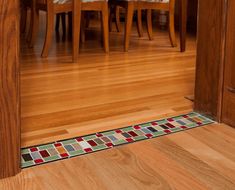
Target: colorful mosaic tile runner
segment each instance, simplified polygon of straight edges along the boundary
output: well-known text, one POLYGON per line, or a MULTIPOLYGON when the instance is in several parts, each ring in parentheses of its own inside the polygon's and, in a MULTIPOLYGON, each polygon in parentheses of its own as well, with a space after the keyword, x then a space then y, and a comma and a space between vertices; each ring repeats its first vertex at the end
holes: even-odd
POLYGON ((73 157, 90 153, 111 148, 120 145, 122 145, 138 141, 152 138, 181 131, 213 123, 214 121, 197 113, 193 112, 188 114, 179 116, 150 122, 131 126, 108 131, 101 132, 85 136, 63 140, 56 142, 36 146, 22 149, 21 159, 22 161, 22 168, 25 168, 46 163, 73 157))

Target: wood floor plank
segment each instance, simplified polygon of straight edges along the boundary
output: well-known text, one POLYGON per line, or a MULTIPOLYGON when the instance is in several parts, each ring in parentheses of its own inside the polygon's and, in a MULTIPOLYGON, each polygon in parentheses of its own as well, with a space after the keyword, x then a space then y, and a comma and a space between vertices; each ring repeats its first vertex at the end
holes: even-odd
MULTIPOLYGON (((156 39, 153 41, 149 41, 146 36, 143 38, 138 38, 134 28, 129 52, 123 52, 123 34, 119 34, 114 32, 110 34, 110 54, 105 54, 100 43, 99 27, 97 27, 97 22, 92 22, 91 27, 87 32, 87 40, 81 47, 81 51, 77 63, 71 63, 71 42, 54 41, 48 58, 44 59, 40 58, 40 52, 42 47, 43 37, 45 31, 44 27, 40 27, 40 31, 38 40, 33 49, 29 49, 23 38, 22 40, 21 57, 21 84, 22 146, 29 146, 70 137, 84 135, 96 132, 130 125, 157 119, 159 115, 168 114, 175 115, 188 112, 192 110, 192 103, 184 98, 187 94, 193 94, 194 85, 195 63, 195 37, 189 37, 187 52, 181 53, 178 48, 171 48, 167 33, 163 31, 156 32, 156 39)), ((43 17, 39 26, 43 26, 43 17)))
POLYGON ((230 131, 233 133, 231 127, 224 125, 215 124, 210 126, 206 126, 153 139, 122 146, 115 148, 65 160, 26 169, 23 170, 21 174, 11 178, 0 180, 0 190, 10 190, 14 189, 25 190, 31 189, 40 190, 46 189, 51 190, 66 190, 87 189, 112 189, 116 190, 123 189, 133 190, 138 189, 167 189, 186 190, 190 189, 194 190, 203 189, 224 189, 233 190, 235 186, 234 174, 231 172, 235 163, 234 159, 228 158, 222 153, 231 151, 235 145, 235 141, 226 141, 225 132, 230 131), (209 144, 218 142, 210 140, 221 138, 225 150, 222 152, 215 148, 209 146, 209 144), (207 138, 201 139, 196 137, 201 129, 201 135, 205 129, 212 129, 212 126, 217 128, 216 133, 210 132, 205 134, 207 138))

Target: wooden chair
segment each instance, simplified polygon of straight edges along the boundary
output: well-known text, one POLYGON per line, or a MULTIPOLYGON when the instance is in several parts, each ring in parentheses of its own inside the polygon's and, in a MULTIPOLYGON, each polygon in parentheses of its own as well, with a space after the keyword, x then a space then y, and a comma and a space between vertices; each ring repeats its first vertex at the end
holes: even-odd
POLYGON ((32 34, 31 43, 30 43, 32 47, 34 43, 37 35, 39 21, 39 11, 46 11, 46 18, 47 22, 46 31, 46 35, 42 52, 42 57, 47 57, 52 40, 53 31, 54 27, 54 19, 56 14, 66 13, 71 12, 72 14, 72 21, 73 53, 73 60, 75 61, 77 58, 79 50, 79 40, 80 32, 81 18, 81 14, 82 10, 94 10, 102 12, 103 34, 104 38, 104 42, 105 52, 109 52, 108 16, 108 6, 107 1, 102 0, 98 1, 86 0, 33 0, 34 13, 33 20, 32 34))
POLYGON ((46 23, 47 21, 46 30, 46 36, 44 42, 44 44, 41 56, 43 57, 47 57, 52 40, 53 33, 54 29, 54 23, 55 15, 58 14, 68 12, 72 12, 73 16, 73 43, 72 41, 73 47, 73 61, 77 60, 79 45, 79 36, 80 28, 79 30, 80 22, 81 4, 80 0, 74 0, 76 1, 70 0, 32 0, 33 6, 33 17, 32 15, 33 20, 32 33, 30 44, 30 46, 33 46, 38 32, 39 20, 39 11, 46 11, 46 23))
MULTIPOLYGON (((173 48, 177 45, 176 40, 175 34, 174 17, 175 4, 175 0, 110 0, 113 2, 110 2, 116 5, 116 6, 120 6, 126 9, 125 33, 124 36, 124 51, 128 51, 131 31, 134 11, 135 10, 137 10, 137 28, 139 36, 143 36, 142 21, 142 16, 141 11, 143 10, 147 10, 147 27, 148 35, 150 40, 153 40, 152 23, 152 10, 160 10, 167 11, 169 16, 169 33, 170 41, 173 48)), ((120 22, 117 18, 115 22, 120 22)), ((116 24, 119 25, 120 27, 120 24, 116 24)))

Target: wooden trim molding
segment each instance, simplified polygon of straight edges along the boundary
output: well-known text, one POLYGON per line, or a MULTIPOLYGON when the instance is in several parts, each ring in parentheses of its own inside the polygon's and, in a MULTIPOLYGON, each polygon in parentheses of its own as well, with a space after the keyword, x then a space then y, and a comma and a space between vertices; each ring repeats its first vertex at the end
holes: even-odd
POLYGON ((222 120, 221 119, 222 98, 223 80, 224 60, 224 56, 226 29, 226 18, 227 0, 199 0, 198 15, 197 57, 196 64, 196 72, 195 95, 195 110, 201 113, 206 114, 218 121, 222 120))
POLYGON ((1 0, 0 3, 0 178, 3 178, 15 175, 20 172, 20 107, 19 84, 19 37, 19 0, 1 0))
POLYGON ((235 73, 235 53, 234 55, 235 49, 235 19, 234 21, 235 13, 235 1, 233 0, 228 0, 227 19, 226 39, 225 56, 225 63, 224 82, 223 97, 222 118, 222 122, 223 122, 231 126, 235 127, 235 73))

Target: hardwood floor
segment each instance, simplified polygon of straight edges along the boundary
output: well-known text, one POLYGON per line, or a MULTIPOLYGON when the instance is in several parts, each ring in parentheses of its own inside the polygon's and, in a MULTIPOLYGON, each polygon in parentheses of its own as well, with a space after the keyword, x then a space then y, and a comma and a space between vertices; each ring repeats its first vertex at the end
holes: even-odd
MULTIPOLYGON (((96 23, 91 23, 91 28, 88 32, 87 41, 82 45, 78 63, 71 63, 71 43, 55 42, 47 59, 41 59, 40 56, 44 33, 41 29, 40 36, 33 50, 28 48, 22 39, 21 58, 22 136, 22 145, 23 147, 91 133, 114 128, 123 127, 129 125, 187 112, 192 110, 192 103, 183 97, 193 94, 194 82, 195 49, 195 37, 190 37, 188 41, 188 49, 186 53, 180 53, 178 48, 171 47, 167 32, 155 32, 155 37, 154 41, 149 41, 145 32, 145 38, 139 38, 134 27, 128 54, 123 51, 123 33, 119 34, 115 32, 111 33, 110 40, 110 54, 105 54, 101 46, 99 29, 96 28, 96 23)), ((40 22, 40 26, 44 25, 40 22)))
MULTIPOLYGON (((167 33, 158 32, 153 42, 148 41, 147 37, 139 39, 135 33, 132 37, 129 54, 122 52, 122 35, 114 33, 111 36, 111 51, 110 55, 105 55, 98 41, 88 40, 82 47, 78 63, 69 63, 71 57, 65 54, 71 52, 70 44, 57 43, 53 48, 48 59, 43 59, 39 57, 42 43, 38 42, 34 50, 29 50, 23 43, 21 58, 22 71, 21 75, 22 109, 22 141, 24 146, 65 138, 118 127, 191 111, 193 103, 183 97, 193 95, 194 77, 195 47, 194 37, 189 39, 187 52, 182 54, 176 49, 170 47, 167 33)), ((235 132, 233 128, 219 123, 145 141, 135 143, 70 159, 25 169, 16 177, 0 180, 0 190, 7 190, 17 189, 22 190, 66 190, 89 189, 114 190, 126 189, 130 190, 161 189, 193 190, 204 189, 235 189, 235 132)), ((92 39, 98 39, 97 35, 92 39)))
POLYGON ((0 190, 11 190, 15 189, 22 190, 67 190, 88 189, 115 190, 126 189, 131 190, 142 189, 165 189, 188 190, 211 189, 220 190, 222 189, 231 190, 235 189, 235 132, 233 128, 225 125, 214 124, 206 126, 149 140, 122 146, 108 150, 57 162, 47 164, 31 168, 25 169, 18 176, 2 180, 0 180, 0 190))

